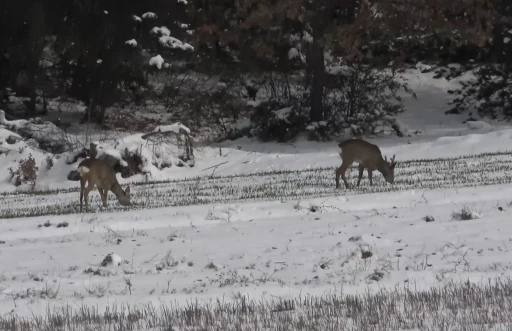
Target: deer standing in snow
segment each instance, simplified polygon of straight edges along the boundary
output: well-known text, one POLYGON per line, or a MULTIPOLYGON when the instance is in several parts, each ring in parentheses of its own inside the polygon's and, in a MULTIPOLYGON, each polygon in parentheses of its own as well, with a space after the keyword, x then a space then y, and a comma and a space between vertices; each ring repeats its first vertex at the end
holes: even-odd
POLYGON ((336 188, 339 188, 339 177, 341 176, 347 190, 349 187, 345 174, 350 165, 355 162, 359 164, 359 174, 357 186, 359 186, 362 178, 364 169, 367 169, 370 186, 373 186, 372 177, 373 171, 377 170, 382 173, 386 181, 387 182, 393 184, 394 180, 394 169, 396 165, 395 156, 388 162, 387 157, 383 158, 379 147, 364 140, 360 139, 349 139, 338 144, 339 149, 339 153, 343 161, 341 166, 336 171, 336 188))
POLYGON ((130 189, 129 185, 125 190, 122 189, 117 180, 115 171, 109 164, 102 160, 91 158, 82 161, 78 166, 77 172, 79 172, 81 189, 80 190, 80 212, 82 212, 82 202, 85 197, 85 205, 88 210, 88 196, 90 192, 96 186, 100 194, 103 203, 103 207, 107 207, 107 198, 109 189, 115 194, 120 204, 124 206, 128 206, 131 205, 130 198, 130 189), (86 188, 86 183, 88 183, 86 188))

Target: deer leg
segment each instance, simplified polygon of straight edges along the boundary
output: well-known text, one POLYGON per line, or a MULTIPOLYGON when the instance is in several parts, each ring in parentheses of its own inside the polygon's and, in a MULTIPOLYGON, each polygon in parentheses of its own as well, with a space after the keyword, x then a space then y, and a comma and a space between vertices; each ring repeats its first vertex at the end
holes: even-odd
POLYGON ((346 189, 350 188, 346 179, 345 173, 349 166, 348 163, 344 162, 343 162, 341 166, 336 170, 336 188, 339 188, 339 177, 341 176, 342 179, 345 185, 346 189))
POLYGON ((341 175, 343 165, 341 165, 341 166, 337 168, 335 173, 336 189, 340 188, 339 187, 339 179, 341 175))
POLYGON ((104 189, 104 205, 105 209, 107 207, 108 195, 108 191, 109 191, 108 189, 104 189))
POLYGON ((93 184, 89 182, 89 185, 84 189, 84 193, 85 205, 86 209, 89 210, 88 200, 88 196, 90 192, 94 187, 94 184, 93 184))
POLYGON ((370 186, 373 186, 372 177, 373 170, 372 172, 369 168, 368 170, 368 177, 370 182, 370 186))
POLYGON ((357 185, 359 188, 361 180, 363 176, 364 169, 364 165, 360 164, 359 165, 358 170, 359 168, 359 173, 357 185))
POLYGON ((107 203, 106 199, 107 199, 105 190, 102 190, 104 189, 98 187, 98 192, 99 190, 100 195, 103 205, 104 209, 105 208, 107 207, 107 203))
POLYGON ((83 201, 85 185, 86 181, 82 179, 80 179, 80 212, 82 212, 83 206, 83 201))

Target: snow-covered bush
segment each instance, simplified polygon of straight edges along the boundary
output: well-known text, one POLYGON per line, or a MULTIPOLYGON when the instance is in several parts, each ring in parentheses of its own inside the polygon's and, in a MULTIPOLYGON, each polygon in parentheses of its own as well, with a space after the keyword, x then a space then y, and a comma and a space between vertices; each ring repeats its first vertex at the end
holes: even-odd
POLYGON ((272 101, 263 102, 255 108, 255 111, 251 119, 254 125, 253 134, 263 141, 276 140, 280 142, 284 142, 292 139, 305 130, 308 117, 308 110, 301 106, 300 102, 287 103, 271 100, 272 101))
POLYGON ((72 148, 69 142, 66 138, 66 133, 51 122, 45 121, 38 118, 34 118, 27 120, 16 120, 10 121, 6 120, 4 111, 0 109, 0 125, 4 126, 11 131, 26 139, 34 139, 40 149, 54 153, 62 153, 72 148))
MULTIPOLYGON (((193 149, 193 143, 189 128, 178 122, 170 125, 158 126, 152 132, 145 134, 137 134, 125 137, 121 141, 115 142, 93 142, 88 149, 80 149, 68 154, 66 161, 67 165, 76 164, 86 157, 93 157, 107 162, 116 172, 121 173, 122 178, 127 178, 139 174, 144 175, 143 179, 160 179, 160 171, 173 166, 182 167, 193 167, 195 164, 193 149)), ((67 179, 73 181, 79 180, 75 169, 67 173, 67 179)))

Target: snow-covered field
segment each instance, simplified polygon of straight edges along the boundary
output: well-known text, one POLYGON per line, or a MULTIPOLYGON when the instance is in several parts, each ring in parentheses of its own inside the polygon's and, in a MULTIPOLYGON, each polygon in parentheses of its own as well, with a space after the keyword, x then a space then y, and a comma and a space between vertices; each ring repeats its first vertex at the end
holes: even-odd
MULTIPOLYGON (((512 208, 512 129, 501 126, 468 126, 442 114, 447 107, 442 85, 417 79, 418 101, 407 101, 411 111, 401 119, 412 130, 422 130, 424 134, 408 138, 374 140, 388 157, 395 154, 398 161, 394 185, 386 184, 380 174, 374 175, 374 186, 370 187, 365 174, 361 188, 334 190, 334 169, 341 164, 335 143, 265 144, 242 140, 197 150, 195 168, 173 167, 161 172, 158 182, 140 182, 132 187, 133 208, 124 211, 110 193, 108 210, 100 211, 99 193, 91 192, 93 213, 77 213, 78 183, 58 180, 64 169, 55 170, 34 193, 16 193, 4 180, 0 205, 0 315, 38 316, 55 307, 68 306, 73 309, 94 305, 100 313, 115 305, 151 306, 186 305, 192 302, 239 302, 245 298, 267 301, 330 295, 372 293, 404 287, 417 291, 448 286, 454 282, 484 283, 512 276, 512 226, 509 221, 512 208), (111 261, 101 264, 109 253, 111 261)), ((356 170, 352 169, 349 176, 353 184, 356 179, 356 170)), ((134 180, 119 180, 123 186, 134 180)))

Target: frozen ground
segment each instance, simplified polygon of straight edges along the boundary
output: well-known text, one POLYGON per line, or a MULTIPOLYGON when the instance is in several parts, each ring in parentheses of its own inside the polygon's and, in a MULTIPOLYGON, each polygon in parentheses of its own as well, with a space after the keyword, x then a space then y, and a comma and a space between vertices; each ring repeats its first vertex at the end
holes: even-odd
MULTIPOLYGON (((411 138, 378 140, 385 155, 397 154, 396 185, 386 185, 378 173, 374 188, 364 179, 361 187, 350 191, 334 190, 334 167, 341 163, 334 143, 264 144, 241 140, 198 151, 195 168, 172 168, 162 171, 156 183, 141 183, 132 187, 134 208, 123 211, 110 193, 108 210, 101 211, 98 192, 91 192, 93 213, 77 214, 78 182, 67 182, 58 177, 70 169, 56 169, 47 173, 37 191, 29 194, 16 194, 4 180, 0 203, 0 314, 4 316, 13 313, 23 316, 42 315, 48 307, 68 305, 79 309, 82 305, 97 306, 100 312, 114 304, 151 305, 183 304, 196 300, 238 301, 245 295, 257 300, 287 299, 299 296, 362 292, 406 286, 418 290, 445 286, 453 281, 485 282, 490 279, 511 277, 512 271, 512 227, 510 223, 512 196, 512 129, 494 124, 490 127, 474 128, 461 124, 462 117, 444 117, 447 86, 418 78, 420 101, 408 101, 411 112, 402 118, 408 127, 426 133, 411 138), (114 253, 111 264, 100 266, 108 253, 114 253)), ((355 182, 355 169, 349 176, 355 182)))
MULTIPOLYGON (((0 221, 1 311, 27 315, 43 313, 48 305, 94 305, 102 309, 114 303, 145 304, 185 303, 196 298, 234 300, 245 294, 253 298, 291 298, 301 294, 352 293, 410 283, 418 289, 445 285, 452 280, 480 282, 487 279, 511 276, 512 256, 508 251, 512 242, 509 211, 512 200, 512 155, 507 152, 446 159, 402 162, 397 170, 395 186, 385 185, 380 176, 372 189, 365 180, 362 187, 353 191, 334 191, 333 168, 213 178, 134 186, 133 193, 136 209, 123 212, 110 195, 110 210, 79 215, 74 213, 79 191, 37 192, 33 194, 6 194, 1 201, 2 217, 44 215, 39 217, 4 219, 0 221), (120 265, 100 265, 107 253, 114 253, 120 265), (459 213, 466 208, 469 219, 462 220, 459 213), (427 222, 425 216, 431 216, 435 221, 427 222)), ((99 211, 99 196, 94 191, 92 205, 99 211)), ((467 138, 456 147, 460 153, 471 139, 467 138)), ((407 145, 413 151, 419 150, 413 145, 407 145)), ((485 142, 489 135, 478 137, 485 142)))

